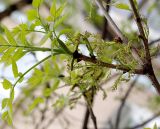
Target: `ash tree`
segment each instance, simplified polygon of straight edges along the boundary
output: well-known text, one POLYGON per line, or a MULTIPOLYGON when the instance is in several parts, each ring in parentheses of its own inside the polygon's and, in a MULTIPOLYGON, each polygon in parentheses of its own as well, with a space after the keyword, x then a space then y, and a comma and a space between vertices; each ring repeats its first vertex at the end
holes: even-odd
MULTIPOLYGON (((160 85, 158 79, 158 72, 154 72, 154 69, 159 69, 153 63, 152 59, 159 58, 159 47, 158 45, 159 39, 151 41, 149 38, 149 27, 147 23, 147 18, 142 15, 140 11, 148 1, 143 0, 139 3, 135 0, 128 0, 128 4, 121 1, 101 0, 94 0, 96 1, 86 0, 80 1, 84 6, 84 14, 90 24, 93 24, 100 34, 87 31, 77 31, 76 27, 76 20, 70 25, 70 21, 75 14, 73 11, 76 10, 76 1, 53 0, 53 1, 34 0, 32 1, 21 1, 12 5, 10 9, 4 11, 2 16, 7 16, 15 10, 32 3, 32 8, 28 9, 26 13, 28 22, 22 23, 11 29, 2 24, 1 23, 0 46, 0 62, 6 67, 11 66, 14 77, 14 82, 4 77, 2 83, 4 89, 10 92, 9 97, 3 99, 1 103, 2 107, 2 114, 1 118, 11 126, 13 126, 14 112, 20 108, 26 101, 24 114, 29 115, 36 110, 39 110, 39 105, 44 105, 44 107, 41 111, 41 121, 36 125, 37 129, 45 118, 44 115, 48 108, 49 103, 51 103, 54 110, 61 112, 67 106, 73 108, 80 103, 79 100, 83 99, 87 108, 82 128, 87 129, 89 115, 91 118, 95 129, 99 129, 96 117, 92 108, 95 96, 98 92, 102 92, 104 101, 107 101, 107 89, 101 85, 114 76, 117 76, 112 86, 110 87, 113 91, 118 89, 121 83, 127 83, 129 88, 122 99, 117 115, 115 124, 110 128, 115 129, 119 129, 120 120, 121 113, 127 99, 137 80, 140 75, 147 76, 152 83, 152 87, 154 87, 158 94, 160 94, 160 85), (125 20, 130 20, 129 25, 125 24, 123 27, 119 27, 112 18, 109 13, 111 7, 128 12, 131 15, 125 20), (21 66, 17 62, 21 60, 24 56, 28 56, 30 54, 36 59, 36 63, 24 72, 23 73, 19 70, 21 66), (15 89, 17 86, 22 87, 19 97, 15 101, 15 89), (37 52, 44 53, 45 57, 41 60, 37 60, 37 52), (136 23, 136 31, 130 28, 132 22, 136 23), (63 87, 68 89, 64 94, 60 94, 55 91, 63 91, 63 87), (44 7, 49 13, 44 14, 43 9, 44 7), (26 80, 26 75, 30 73, 30 77, 26 80), (103 15, 98 14, 100 9, 103 15), (131 80, 134 81, 130 84, 127 82, 131 80), (126 31, 126 27, 130 29, 130 31, 126 31), (53 95, 56 99, 53 103, 53 95), (131 79, 136 76, 135 80, 131 79)), ((143 126, 153 119, 160 115, 160 111, 150 119, 132 127, 127 127, 125 128, 134 129, 143 126)), ((157 9, 159 2, 155 0, 153 4, 148 6, 148 14, 157 9)), ((154 129, 156 129, 158 125, 154 124, 154 129)), ((158 103, 159 95, 156 99, 158 103)))

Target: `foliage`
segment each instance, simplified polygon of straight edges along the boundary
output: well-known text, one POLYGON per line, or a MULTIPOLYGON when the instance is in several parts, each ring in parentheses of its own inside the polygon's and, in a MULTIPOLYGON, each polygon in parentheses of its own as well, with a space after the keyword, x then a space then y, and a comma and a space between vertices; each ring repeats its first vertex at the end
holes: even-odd
MULTIPOLYGON (((133 50, 134 47, 133 42, 138 42, 139 43, 142 37, 124 32, 128 38, 128 44, 123 44, 121 38, 110 41, 103 40, 99 34, 95 34, 88 32, 78 32, 68 25, 69 14, 65 9, 68 3, 63 1, 59 1, 53 0, 49 11, 49 15, 44 17, 40 11, 44 1, 42 0, 33 0, 32 4, 33 8, 27 11, 27 17, 30 22, 20 24, 16 27, 10 30, 4 25, 1 26, 0 43, 0 50, 1 56, 0 61, 5 67, 12 66, 12 71, 15 79, 15 83, 5 78, 2 83, 4 89, 10 91, 10 97, 2 99, 2 107, 3 111, 2 115, 2 119, 6 121, 10 125, 12 125, 13 116, 13 107, 15 88, 19 83, 23 82, 24 77, 30 72, 32 71, 31 77, 27 80, 27 84, 21 89, 24 96, 34 100, 28 105, 28 109, 26 109, 26 114, 31 113, 39 105, 45 103, 50 96, 55 93, 55 91, 61 88, 62 84, 68 88, 68 92, 65 94, 61 94, 58 98, 52 105, 56 110, 60 110, 65 106, 70 106, 72 109, 76 103, 83 97, 87 104, 87 105, 91 106, 95 95, 101 90, 105 99, 106 95, 106 90, 100 85, 111 76, 111 68, 115 69, 115 72, 120 73, 119 76, 111 87, 112 90, 116 90, 121 82, 128 82, 135 73, 139 70, 140 62, 134 57, 133 50), (38 51, 47 53, 47 56, 38 62, 23 73, 20 72, 17 63, 20 60, 26 55, 30 53, 31 54, 38 52, 38 51), (41 88, 40 94, 35 99, 32 93, 36 92, 38 88, 41 88), (81 48, 85 48, 89 54, 85 56, 81 48), (47 44, 50 47, 43 47, 47 44), (39 36, 43 37, 41 39, 37 38, 39 36)), ((90 2, 89 0, 84 0, 85 9, 90 20, 100 29, 103 22, 103 17, 98 14, 98 10, 95 4, 90 2)), ((129 5, 125 3, 114 2, 110 5, 117 8, 131 12, 131 9, 129 5)), ((145 34, 148 39, 149 31, 146 19, 142 17, 143 27, 145 34)), ((145 53, 144 49, 140 49, 138 55, 144 61, 145 53)))

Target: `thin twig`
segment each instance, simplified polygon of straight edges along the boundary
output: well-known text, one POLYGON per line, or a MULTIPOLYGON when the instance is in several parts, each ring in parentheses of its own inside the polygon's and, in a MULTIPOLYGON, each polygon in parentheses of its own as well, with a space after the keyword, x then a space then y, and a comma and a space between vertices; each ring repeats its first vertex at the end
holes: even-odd
POLYGON ((90 114, 88 107, 86 109, 84 120, 83 119, 83 124, 82 129, 88 129, 87 124, 88 126, 89 118, 89 114, 90 116, 89 112, 90 114))
POLYGON ((143 43, 145 51, 145 59, 143 67, 145 72, 147 73, 145 74, 149 77, 153 84, 159 94, 160 94, 160 85, 154 73, 153 66, 152 67, 151 57, 149 49, 148 40, 145 35, 145 33, 143 27, 141 18, 138 12, 134 2, 133 0, 129 0, 131 6, 134 14, 135 16, 136 22, 139 30, 140 36, 140 37, 143 41, 143 43))
POLYGON ((117 114, 115 125, 115 129, 119 129, 119 124, 121 120, 121 118, 120 120, 121 116, 122 110, 126 102, 126 101, 130 94, 132 90, 135 85, 135 84, 137 81, 138 77, 136 77, 136 78, 132 83, 126 93, 122 100, 119 108, 117 114))
POLYGON ((94 127, 96 129, 98 129, 97 124, 96 116, 95 116, 92 108, 89 104, 88 106, 88 108, 92 121, 93 121, 94 127))
POLYGON ((99 66, 110 68, 111 68, 124 71, 125 72, 131 72, 135 74, 143 74, 141 75, 145 74, 143 69, 134 69, 134 70, 127 67, 126 67, 119 65, 110 64, 99 60, 95 59, 92 58, 78 53, 77 59, 82 60, 84 61, 93 63, 98 65, 99 66))
POLYGON ((150 54, 148 44, 148 40, 145 35, 145 33, 143 27, 141 18, 138 12, 134 2, 133 0, 129 0, 130 4, 134 14, 135 18, 138 28, 140 34, 140 38, 142 38, 144 47, 145 49, 145 55, 148 60, 150 59, 150 54))
POLYGON ((149 46, 153 45, 157 43, 160 43, 160 38, 159 38, 155 40, 154 40, 149 43, 149 46))
POLYGON ((156 118, 160 116, 160 111, 158 112, 152 116, 152 117, 141 123, 132 127, 128 127, 124 129, 136 129, 141 127, 147 124, 156 118))
POLYGON ((124 43, 127 43, 128 41, 128 39, 126 38, 118 27, 110 16, 106 11, 106 10, 102 4, 103 3, 99 0, 95 0, 98 6, 102 11, 105 17, 108 21, 108 22, 113 30, 117 35, 118 36, 122 39, 124 43))
MULTIPOLYGON (((120 40, 121 39, 123 43, 127 44, 128 42, 128 40, 126 36, 124 35, 123 34, 121 31, 110 16, 106 11, 100 0, 95 0, 100 9, 102 10, 104 15, 108 22, 111 28, 115 33, 119 38, 120 36, 120 40)), ((136 61, 137 59, 139 63, 140 62, 142 64, 143 64, 142 60, 138 53, 138 50, 134 47, 133 46, 131 47, 132 51, 132 55, 136 55, 134 57, 136 61)))
MULTIPOLYGON (((139 10, 143 8, 148 2, 147 0, 141 0, 138 6, 139 8, 139 10)), ((133 17, 133 14, 131 14, 128 19, 131 19, 129 20, 133 19, 134 15, 133 17)))
MULTIPOLYGON (((106 38, 111 39, 114 37, 112 35, 109 31, 109 27, 108 22, 106 18, 104 18, 104 22, 102 35, 102 39, 105 40, 106 38)), ((109 13, 110 8, 110 4, 111 0, 106 0, 107 5, 106 6, 106 12, 109 13)))

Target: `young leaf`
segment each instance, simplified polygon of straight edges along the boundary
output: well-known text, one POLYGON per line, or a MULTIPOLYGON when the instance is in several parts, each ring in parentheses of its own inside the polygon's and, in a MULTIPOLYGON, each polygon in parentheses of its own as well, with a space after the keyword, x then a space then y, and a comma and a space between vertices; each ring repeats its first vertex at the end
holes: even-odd
POLYGON ((7 107, 9 99, 10 98, 4 98, 2 101, 2 108, 3 110, 6 106, 7 107))
POLYGON ((66 5, 66 2, 60 6, 56 11, 56 18, 60 16, 62 13, 66 5))
POLYGON ((18 48, 14 54, 12 58, 12 60, 15 60, 16 61, 23 57, 26 53, 24 52, 22 48, 18 48))
POLYGON ((53 92, 58 88, 60 81, 59 80, 55 80, 55 81, 52 87, 52 92, 53 92))
POLYGON ((12 70, 15 78, 18 77, 18 68, 16 63, 15 60, 12 59, 12 70))
POLYGON ((15 50, 17 48, 12 48, 14 47, 10 48, 4 52, 2 56, 0 61, 2 62, 2 61, 6 63, 10 63, 10 60, 12 56, 12 54, 15 50))
POLYGON ((52 91, 50 88, 46 88, 43 93, 44 96, 47 97, 51 95, 52 91))
POLYGON ((50 12, 53 17, 57 16, 56 15, 56 0, 54 0, 50 9, 50 12))
POLYGON ((35 9, 31 9, 27 11, 27 14, 28 20, 32 21, 36 19, 38 15, 36 10, 35 9))
POLYGON ((37 98, 33 101, 33 102, 29 107, 28 113, 29 112, 31 112, 38 104, 43 103, 44 103, 44 99, 39 97, 37 98))
POLYGON ((9 44, 14 45, 18 44, 16 42, 16 41, 13 36, 11 32, 6 28, 5 29, 5 33, 7 38, 9 42, 9 44))
POLYGON ((9 113, 10 112, 6 111, 2 113, 2 117, 1 115, 2 120, 6 120, 7 121, 8 125, 12 125, 12 119, 9 115, 9 113))
POLYGON ((12 86, 11 82, 6 79, 4 79, 3 83, 2 81, 3 87, 3 88, 7 90, 12 88, 12 86))
POLYGON ((33 0, 32 2, 32 6, 36 8, 38 8, 43 2, 43 0, 33 0))
POLYGON ((57 40, 60 46, 67 54, 72 55, 72 53, 67 47, 63 41, 58 38, 57 39, 57 40))
POLYGON ((5 44, 9 44, 5 38, 1 35, 0 36, 0 44, 7 45, 5 44))
POLYGON ((123 3, 119 3, 115 4, 115 7, 121 9, 130 11, 131 10, 127 4, 123 3))
POLYGON ((3 120, 7 120, 6 119, 8 115, 8 111, 4 111, 6 112, 3 112, 1 117, 3 120))

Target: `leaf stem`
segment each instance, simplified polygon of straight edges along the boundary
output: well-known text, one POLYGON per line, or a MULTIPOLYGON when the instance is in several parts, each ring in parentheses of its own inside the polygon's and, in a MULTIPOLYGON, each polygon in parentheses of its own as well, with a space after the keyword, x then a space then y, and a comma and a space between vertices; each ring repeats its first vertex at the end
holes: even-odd
POLYGON ((51 49, 50 48, 40 47, 27 46, 15 45, 0 45, 0 47, 12 47, 19 48, 30 49, 32 51, 51 51, 51 49))

